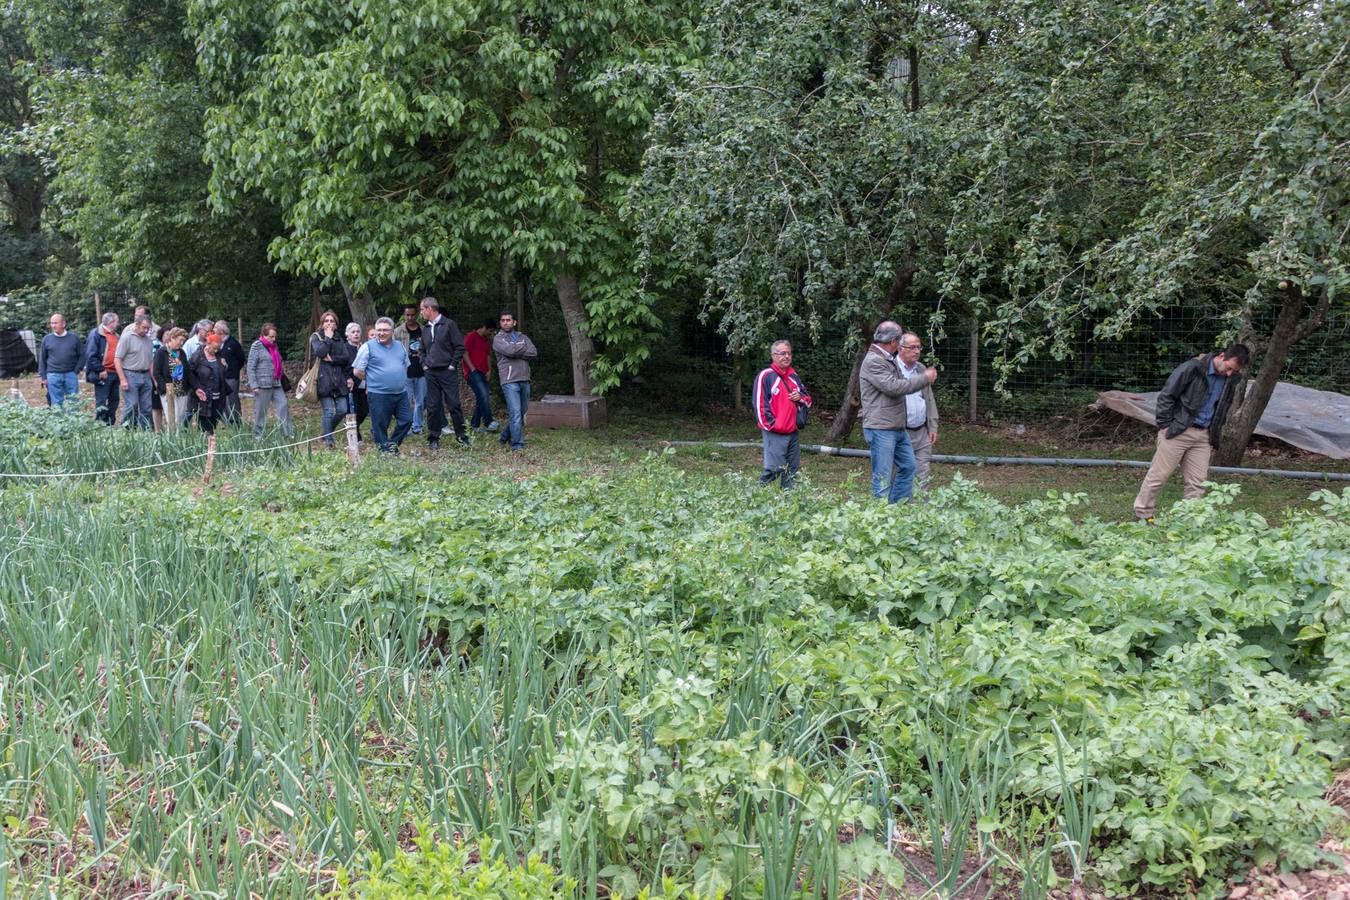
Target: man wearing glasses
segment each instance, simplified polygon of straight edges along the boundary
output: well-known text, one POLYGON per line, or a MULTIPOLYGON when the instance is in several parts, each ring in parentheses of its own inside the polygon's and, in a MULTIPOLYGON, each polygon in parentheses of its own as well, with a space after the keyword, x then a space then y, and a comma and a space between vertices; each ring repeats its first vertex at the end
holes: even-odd
POLYGON ((780 340, 771 345, 771 365, 756 376, 753 391, 753 401, 757 424, 763 435, 763 471, 760 481, 766 485, 777 479, 784 490, 790 488, 800 467, 800 448, 798 432, 806 424, 807 410, 813 402, 801 379, 792 367, 792 346, 787 340, 780 340))
MULTIPOLYGON (((928 490, 933 449, 938 435, 938 414, 931 385, 926 383, 922 391, 905 395, 906 413, 906 428, 915 459, 914 494, 928 490)), ((903 378, 910 379, 926 376, 926 369, 919 360, 923 347, 919 337, 913 333, 906 332, 901 335, 898 359, 898 367, 903 378)))
POLYGON ((871 483, 872 495, 893 504, 911 498, 916 464, 907 429, 908 413, 907 395, 920 393, 937 379, 938 372, 930 366, 919 376, 907 378, 900 375, 898 355, 903 330, 897 323, 888 320, 879 324, 859 369, 859 384, 864 437, 869 446, 872 474, 871 483))

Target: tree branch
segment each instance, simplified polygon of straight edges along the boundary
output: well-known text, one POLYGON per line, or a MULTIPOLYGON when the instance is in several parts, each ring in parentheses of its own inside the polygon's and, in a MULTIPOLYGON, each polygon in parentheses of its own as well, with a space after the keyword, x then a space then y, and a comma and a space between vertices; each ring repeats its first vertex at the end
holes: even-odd
MULTIPOLYGON (((1329 310, 1330 302, 1330 293, 1325 283, 1321 290, 1319 298, 1310 318, 1297 328, 1292 343, 1297 343, 1303 341, 1324 324, 1329 310)), ((1297 289, 1292 284, 1290 290, 1297 289)))

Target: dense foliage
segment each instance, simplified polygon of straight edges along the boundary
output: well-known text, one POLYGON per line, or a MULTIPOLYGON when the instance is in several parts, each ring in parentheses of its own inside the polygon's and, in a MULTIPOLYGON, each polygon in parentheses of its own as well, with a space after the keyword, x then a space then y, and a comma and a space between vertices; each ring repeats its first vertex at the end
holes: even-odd
MULTIPOLYGON (((745 361, 785 332, 814 343, 846 401, 854 391, 847 364, 878 319, 893 314, 938 336, 961 333, 996 376, 1132 388, 1130 374, 1237 335, 1254 344, 1258 362, 1251 399, 1231 414, 1221 462, 1239 458, 1280 374, 1315 335, 1318 355, 1295 372, 1342 390, 1350 253, 1346 246, 1350 47, 1344 3, 1289 0, 1162 5, 1117 1, 967 0, 916 5, 724 0, 440 2, 29 0, 0 12, 0 295, 8 324, 40 325, 52 305, 85 319, 94 289, 151 300, 159 314, 292 321, 316 284, 343 292, 354 320, 369 320, 428 289, 467 306, 538 303, 530 325, 558 317, 574 392, 612 389, 669 361, 668 336, 701 314, 695 343, 729 376, 725 348, 745 361), (1102 376, 1099 351, 1125 335, 1138 342, 1135 356, 1102 376)), ((851 428, 853 404, 842 402, 832 441, 851 428)), ((954 369, 966 351, 947 346, 938 359, 954 369)))
MULTIPOLYGON (((1038 894, 1053 866, 1115 892, 1144 885, 1209 893, 1251 860, 1306 867, 1335 811, 1322 797, 1350 736, 1350 494, 1320 493, 1320 507, 1277 526, 1228 506, 1233 487, 1177 508, 1158 528, 1070 520, 1073 495, 1008 508, 961 480, 897 518, 891 508, 812 494, 764 493, 745 480, 688 476, 658 458, 617 462, 605 478, 564 472, 511 477, 480 469, 471 456, 433 473, 372 461, 354 478, 330 458, 234 473, 223 487, 188 492, 177 481, 7 489, 0 582, 0 787, 5 816, 3 878, 23 893, 59 883, 108 894, 140 889, 276 893, 309 890, 341 863, 380 883, 461 876, 480 837, 509 865, 535 854, 550 866, 509 875, 510 884, 573 879, 582 893, 787 897, 797 890, 830 894, 855 881, 935 880, 946 895, 973 869, 1038 894), (905 870, 916 843, 936 865, 905 870)), ((479 874, 508 879, 495 862, 479 874)))
POLYGON ((768 4, 712 3, 704 20, 705 58, 671 74, 672 95, 657 117, 641 185, 647 239, 706 274, 704 304, 734 347, 758 346, 786 322, 815 334, 830 324, 855 345, 895 310, 942 330, 947 317, 980 331, 1004 377, 1040 354, 1063 359, 1173 309, 1217 317, 1227 333, 1253 343, 1262 368, 1250 407, 1230 418, 1228 453, 1239 456, 1293 347, 1346 308, 1350 263, 1347 230, 1347 27, 1342 3, 1215 3, 1166 6, 1118 2, 967 2, 896 6, 788 1, 768 4))

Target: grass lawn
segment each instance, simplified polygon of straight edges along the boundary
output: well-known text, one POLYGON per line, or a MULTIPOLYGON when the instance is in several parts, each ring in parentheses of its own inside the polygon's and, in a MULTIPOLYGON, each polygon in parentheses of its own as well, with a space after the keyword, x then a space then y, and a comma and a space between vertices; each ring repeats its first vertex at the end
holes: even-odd
MULTIPOLYGON (((670 448, 681 468, 702 474, 737 473, 746 477, 758 477, 760 462, 759 449, 727 449, 711 445, 720 441, 759 442, 759 434, 745 414, 713 413, 695 418, 621 408, 611 412, 611 426, 592 432, 561 430, 532 433, 527 457, 537 462, 567 460, 586 465, 608 465, 647 451, 662 451, 674 440, 708 440, 709 446, 670 448)), ((1050 491, 1086 494, 1086 503, 1076 508, 1076 516, 1124 521, 1132 518, 1132 502, 1144 475, 1143 469, 949 464, 934 464, 934 484, 945 485, 959 472, 1001 500, 1012 503, 1042 498, 1050 491)), ((1147 460, 1152 456, 1148 435, 1130 428, 1133 439, 1076 443, 1052 442, 1052 436, 1035 430, 1019 437, 1011 430, 951 422, 940 431, 939 452, 952 455, 1103 458, 1147 460)), ((1319 490, 1345 488, 1345 482, 1320 483, 1286 478, 1216 475, 1215 481, 1239 483, 1243 491, 1235 505, 1278 521, 1290 507, 1312 506, 1307 497, 1319 490)), ((804 454, 802 468, 805 483, 851 496, 868 492, 869 472, 867 459, 804 454)), ((1346 472, 1333 461, 1305 454, 1299 459, 1280 452, 1272 461, 1269 449, 1259 448, 1263 456, 1245 461, 1248 466, 1346 472)), ((1179 474, 1161 495, 1160 509, 1182 499, 1179 474)), ((825 426, 813 422, 803 435, 803 444, 825 444, 825 426)), ((847 446, 865 449, 860 429, 856 429, 847 446)))
MULTIPOLYGON (((651 452, 673 451, 675 461, 690 473, 759 476, 759 450, 668 446, 670 441, 760 441, 748 411, 715 410, 686 414, 621 402, 611 404, 610 425, 597 431, 539 430, 529 432, 529 450, 519 459, 504 455, 486 468, 528 471, 564 466, 597 471, 630 464, 651 452)), ((1066 423, 1037 426, 977 425, 948 420, 940 431, 939 452, 952 455, 1100 458, 1148 460, 1152 452, 1152 432, 1141 424, 1116 420, 1084 423, 1066 423)), ((934 484, 945 485, 958 472, 1005 502, 1016 503, 1044 497, 1048 491, 1086 494, 1086 502, 1075 508, 1075 516, 1122 521, 1132 518, 1131 504, 1143 476, 1142 469, 948 464, 934 464, 934 484)), ((1308 495, 1322 489, 1342 490, 1347 482, 1324 483, 1271 477, 1216 476, 1216 481, 1240 483, 1242 492, 1235 505, 1278 521, 1290 507, 1309 506, 1308 495)), ((805 454, 803 460, 803 483, 848 495, 865 495, 870 473, 865 459, 805 454)), ((1344 463, 1296 451, 1275 442, 1261 441, 1250 447, 1244 466, 1341 472, 1350 470, 1344 463)), ((292 412, 302 433, 318 430, 318 408, 315 404, 292 403, 292 412)), ((43 396, 36 377, 13 381, 31 405, 41 405, 43 396)), ((411 435, 405 446, 405 459, 430 462, 423 438, 411 435)), ((825 444, 825 425, 814 419, 803 434, 803 444, 825 444)), ((1179 474, 1161 495, 1161 510, 1182 498, 1179 474)), ((860 427, 855 429, 846 446, 865 450, 860 427)), ((474 452, 497 453, 496 443, 483 439, 474 452)), ((251 400, 244 399, 245 421, 251 421, 251 400)))

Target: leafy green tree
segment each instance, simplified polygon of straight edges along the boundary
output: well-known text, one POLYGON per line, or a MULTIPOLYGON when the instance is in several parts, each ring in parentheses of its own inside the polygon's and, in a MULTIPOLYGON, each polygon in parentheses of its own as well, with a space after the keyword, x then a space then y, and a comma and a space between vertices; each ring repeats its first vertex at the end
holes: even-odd
MULTIPOLYGON (((1344 4, 1238 3, 1142 6, 1124 2, 882 4, 722 3, 706 19, 707 61, 674 73, 675 90, 660 115, 640 195, 647 213, 647 241, 706 273, 704 307, 737 350, 760 345, 786 324, 819 332, 825 322, 847 325, 860 345, 876 320, 916 302, 931 302, 940 327, 944 304, 980 321, 1004 376, 1043 352, 1067 358, 1086 321, 1097 339, 1108 340, 1165 308, 1184 302, 1212 311, 1263 352, 1255 388, 1232 420, 1226 453, 1241 452, 1292 345, 1344 306, 1347 147, 1346 33, 1344 4)), ((830 438, 848 433, 856 396, 852 382, 830 438)))
POLYGON ((637 202, 645 210, 645 241, 705 274, 704 312, 715 320, 733 352, 755 353, 787 327, 819 336, 829 325, 846 329, 857 352, 845 396, 828 436, 832 441, 848 435, 858 408, 857 370, 876 323, 935 293, 952 203, 962 182, 960 158, 976 137, 959 109, 968 100, 955 84, 983 45, 981 31, 957 12, 929 6, 870 5, 843 0, 789 3, 720 3, 708 12, 702 32, 709 49, 703 62, 674 73, 672 95, 658 117, 637 202))
POLYGON ((92 280, 126 283, 159 310, 197 311, 207 302, 251 297, 270 285, 264 245, 278 225, 265 207, 253 202, 226 216, 210 209, 203 129, 207 99, 197 72, 194 45, 185 37, 186 11, 181 3, 153 4, 133 0, 63 3, 36 0, 27 7, 27 32, 40 62, 31 86, 38 114, 28 132, 28 146, 43 156, 50 172, 49 195, 56 226, 72 238, 83 260, 93 265, 92 280))
POLYGON ((986 328, 1010 338, 1010 365, 1046 347, 1060 355, 1080 320, 1096 321, 1094 335, 1105 340, 1173 305, 1195 305, 1227 321, 1229 333, 1254 345, 1259 366, 1252 388, 1230 419, 1218 462, 1238 462, 1294 345, 1319 329, 1333 310, 1347 315, 1347 173, 1350 169, 1350 89, 1345 76, 1349 46, 1345 4, 1270 2, 1154 5, 1067 3, 1048 10, 1025 4, 1016 12, 1017 38, 986 55, 990 88, 970 110, 988 139, 960 205, 970 213, 955 217, 945 285, 954 292, 997 294, 986 328))
POLYGON ((257 191, 280 208, 285 228, 270 246, 280 268, 343 284, 355 298, 381 290, 407 292, 427 290, 461 266, 507 262, 555 285, 570 339, 575 393, 606 386, 645 355, 644 342, 658 321, 637 275, 632 239, 621 214, 627 186, 637 168, 652 105, 650 65, 684 53, 690 5, 682 0, 550 0, 476 4, 463 0, 427 6, 396 0, 281 0, 191 0, 202 68, 220 102, 209 115, 207 152, 214 196, 227 209, 257 191), (614 352, 598 362, 596 339, 614 352))
POLYGON ((32 124, 34 118, 27 68, 32 59, 19 11, 11 4, 0 11, 0 179, 3 183, 0 200, 4 215, 0 217, 0 292, 41 281, 47 242, 41 223, 45 196, 45 180, 39 161, 24 146, 23 131, 32 124))

